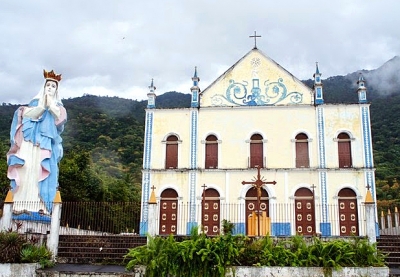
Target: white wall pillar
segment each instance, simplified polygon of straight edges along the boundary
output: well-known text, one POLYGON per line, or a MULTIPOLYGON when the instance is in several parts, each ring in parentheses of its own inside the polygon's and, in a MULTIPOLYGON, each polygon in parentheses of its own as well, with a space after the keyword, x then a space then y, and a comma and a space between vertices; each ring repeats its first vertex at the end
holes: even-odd
POLYGON ((370 243, 376 243, 376 226, 375 213, 376 211, 375 206, 375 202, 374 202, 370 191, 368 190, 366 195, 365 204, 365 209, 366 229, 366 234, 370 243))
POLYGON ((13 200, 13 196, 11 190, 9 190, 5 199, 3 209, 3 214, 1 220, 0 231, 4 231, 7 230, 12 227, 12 220, 13 200))
POLYGON ((51 219, 50 233, 47 239, 47 247, 52 253, 52 257, 54 261, 57 256, 58 252, 59 236, 60 224, 61 214, 61 210, 62 204, 61 199, 60 192, 57 190, 55 198, 54 198, 52 210, 51 219))
POLYGON ((157 203, 154 191, 154 188, 151 193, 150 198, 148 204, 148 228, 147 230, 149 235, 153 237, 157 235, 157 203))

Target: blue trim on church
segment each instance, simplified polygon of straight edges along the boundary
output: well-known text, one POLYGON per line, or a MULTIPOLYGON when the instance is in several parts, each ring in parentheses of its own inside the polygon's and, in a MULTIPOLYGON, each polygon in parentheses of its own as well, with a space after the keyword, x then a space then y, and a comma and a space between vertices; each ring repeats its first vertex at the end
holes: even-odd
POLYGON ((191 171, 189 172, 190 192, 189 198, 190 200, 190 212, 189 223, 194 225, 196 218, 195 219, 196 211, 196 183, 197 185, 196 176, 196 172, 195 170, 197 166, 197 151, 198 129, 198 110, 194 109, 191 112, 191 128, 190 133, 191 131, 190 148, 190 163, 191 171))
POLYGON ((235 235, 243 234, 244 235, 246 234, 245 229, 245 223, 241 222, 243 223, 234 223, 234 228, 232 234, 235 235))
POLYGON ((274 236, 290 236, 291 234, 291 223, 287 222, 285 223, 271 223, 271 235, 274 236))
POLYGON ((191 234, 192 229, 198 226, 197 222, 187 222, 186 227, 186 234, 189 235, 191 234))
POLYGON ((142 205, 141 218, 139 234, 145 235, 147 231, 148 211, 148 205, 150 185, 150 173, 148 170, 150 169, 151 159, 152 136, 153 132, 153 127, 154 113, 147 111, 146 114, 146 127, 145 140, 144 157, 143 166, 144 170, 147 170, 143 173, 142 182, 142 205))
POLYGON ((323 237, 327 237, 331 236, 332 232, 331 234, 331 223, 325 222, 321 222, 320 224, 320 228, 321 234, 323 237))
MULTIPOLYGON (((319 158, 319 168, 322 169, 326 168, 325 135, 325 130, 324 111, 323 107, 317 107, 317 116, 318 136, 319 158)), ((328 214, 327 199, 326 174, 325 170, 319 173, 320 177, 320 189, 322 200, 322 221, 325 222, 329 221, 328 214)))

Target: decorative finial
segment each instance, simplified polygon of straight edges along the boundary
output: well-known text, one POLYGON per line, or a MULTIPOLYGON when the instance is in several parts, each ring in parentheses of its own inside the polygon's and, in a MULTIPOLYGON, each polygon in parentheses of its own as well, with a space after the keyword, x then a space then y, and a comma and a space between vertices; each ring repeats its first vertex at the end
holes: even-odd
POLYGON ((151 85, 149 87, 150 90, 152 91, 156 90, 156 87, 154 86, 154 82, 152 77, 151 81, 151 85))

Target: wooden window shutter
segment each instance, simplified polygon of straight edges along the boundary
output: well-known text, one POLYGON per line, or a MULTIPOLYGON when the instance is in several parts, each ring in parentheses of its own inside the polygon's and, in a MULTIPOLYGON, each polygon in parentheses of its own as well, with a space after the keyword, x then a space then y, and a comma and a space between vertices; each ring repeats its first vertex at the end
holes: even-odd
POLYGON ((206 138, 206 146, 205 150, 206 154, 205 161, 205 168, 207 169, 218 168, 218 144, 216 136, 212 135, 211 135, 206 138))
POLYGON ((296 136, 296 168, 309 167, 309 152, 308 141, 308 137, 305 133, 301 133, 296 136))
POLYGON ((256 134, 251 137, 250 146, 250 166, 251 168, 260 167, 264 167, 263 158, 263 138, 260 134, 256 134))
POLYGON ((338 136, 338 150, 339 168, 347 168, 352 167, 351 146, 351 141, 349 135, 345 133, 340 133, 338 136))
POLYGON ((178 139, 177 137, 172 135, 167 138, 166 149, 166 169, 176 169, 178 166, 178 139))

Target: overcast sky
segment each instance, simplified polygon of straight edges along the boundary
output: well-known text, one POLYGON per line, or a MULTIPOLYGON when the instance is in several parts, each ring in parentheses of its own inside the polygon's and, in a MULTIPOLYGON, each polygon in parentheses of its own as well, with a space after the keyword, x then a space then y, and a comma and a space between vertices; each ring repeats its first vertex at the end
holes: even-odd
POLYGON ((320 1, 306 0, 301 1, 287 0, 274 1, 268 0, 197 0, 149 0, 145 1, 133 0, 28 0, 24 1, 0 0, 0 103, 26 104, 40 89, 44 83, 42 69, 53 70, 64 75, 60 87, 61 98, 79 97, 84 94, 105 95, 140 100, 145 99, 152 77, 158 95, 171 90, 189 94, 194 67, 198 66, 199 86, 203 90, 222 73, 254 47, 254 39, 249 38, 255 31, 262 37, 257 40, 257 47, 267 55, 300 79, 312 78, 317 60, 323 78, 350 73, 360 69, 374 69, 400 53, 400 0, 338 0, 320 1))

